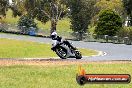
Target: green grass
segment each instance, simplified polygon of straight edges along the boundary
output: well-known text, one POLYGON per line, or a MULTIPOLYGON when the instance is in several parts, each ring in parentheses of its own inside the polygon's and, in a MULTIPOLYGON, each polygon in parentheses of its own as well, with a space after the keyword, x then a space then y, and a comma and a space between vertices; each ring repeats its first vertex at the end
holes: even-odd
MULTIPOLYGON (((81 86, 76 83, 76 79, 75 79, 77 71, 77 65, 61 66, 52 66, 48 67, 40 66, 31 66, 21 65, 18 65, 14 66, 0 66, 0 88, 132 88, 132 83, 128 84, 89 84, 82 86, 81 86)), ((132 65, 131 63, 127 63, 123 64, 124 63, 105 64, 94 63, 90 63, 86 65, 83 65, 83 69, 84 67, 87 73, 91 73, 96 74, 96 73, 103 74, 128 74, 132 75, 132 65)))
POLYGON ((19 58, 38 57, 38 58, 45 57, 52 57, 57 56, 51 51, 50 47, 51 49, 51 46, 47 44, 44 44, 32 42, 20 41, 16 40, 4 39, 0 39, 0 58, 19 58))
POLYGON ((84 57, 85 56, 97 55, 99 53, 97 51, 89 49, 79 48, 79 49, 84 57))
MULTIPOLYGON (((33 42, 24 41, 16 40, 6 39, 0 38, 0 58, 36 58, 34 57, 39 58, 46 58, 53 57, 57 57, 57 56, 51 49, 51 45, 49 44, 45 44, 33 42)), ((96 55, 97 53, 96 51, 92 50, 84 49, 80 49, 82 53, 83 56, 87 56, 96 55)))

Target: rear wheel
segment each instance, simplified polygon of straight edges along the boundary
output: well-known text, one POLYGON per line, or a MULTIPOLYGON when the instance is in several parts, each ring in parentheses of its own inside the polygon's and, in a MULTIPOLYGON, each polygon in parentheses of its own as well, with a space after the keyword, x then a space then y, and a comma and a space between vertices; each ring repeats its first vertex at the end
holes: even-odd
POLYGON ((56 51, 55 49, 57 55, 61 58, 63 59, 67 59, 67 50, 65 48, 61 47, 57 48, 56 47, 56 51))

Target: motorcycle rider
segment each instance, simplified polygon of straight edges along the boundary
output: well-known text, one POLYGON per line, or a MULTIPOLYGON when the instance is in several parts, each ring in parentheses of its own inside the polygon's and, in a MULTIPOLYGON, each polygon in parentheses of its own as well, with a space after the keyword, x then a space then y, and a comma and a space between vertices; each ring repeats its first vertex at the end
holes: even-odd
MULTIPOLYGON (((56 31, 54 31, 53 33, 52 31, 51 37, 53 41, 53 45, 52 43, 53 47, 50 49, 54 50, 58 44, 62 43, 66 44, 69 48, 76 50, 76 48, 71 45, 67 40, 62 39, 62 37, 58 36, 57 35, 56 31)), ((68 53, 69 53, 69 52, 68 51, 68 53)))

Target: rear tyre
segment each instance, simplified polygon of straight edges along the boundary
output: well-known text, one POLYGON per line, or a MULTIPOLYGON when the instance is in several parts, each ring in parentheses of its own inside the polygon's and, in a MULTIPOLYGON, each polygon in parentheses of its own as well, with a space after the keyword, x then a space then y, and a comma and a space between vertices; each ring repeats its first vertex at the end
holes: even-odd
POLYGON ((61 47, 58 48, 57 47, 55 51, 58 56, 62 59, 67 59, 67 50, 65 48, 61 47))
POLYGON ((82 57, 81 52, 77 51, 75 51, 76 60, 77 59, 81 59, 82 57))

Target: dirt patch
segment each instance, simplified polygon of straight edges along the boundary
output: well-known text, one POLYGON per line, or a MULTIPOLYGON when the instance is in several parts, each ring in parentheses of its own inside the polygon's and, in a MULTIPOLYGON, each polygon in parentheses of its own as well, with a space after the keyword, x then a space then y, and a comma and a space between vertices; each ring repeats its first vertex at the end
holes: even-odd
POLYGON ((93 62, 84 60, 67 60, 55 59, 51 59, 37 60, 12 60, 8 59, 6 60, 5 58, 4 60, 0 60, 0 66, 4 66, 19 65, 36 65, 51 66, 57 66, 72 65, 87 64, 113 64, 117 63, 115 64, 126 63, 131 63, 132 65, 132 62, 130 61, 99 61, 95 62, 97 61, 93 62))

